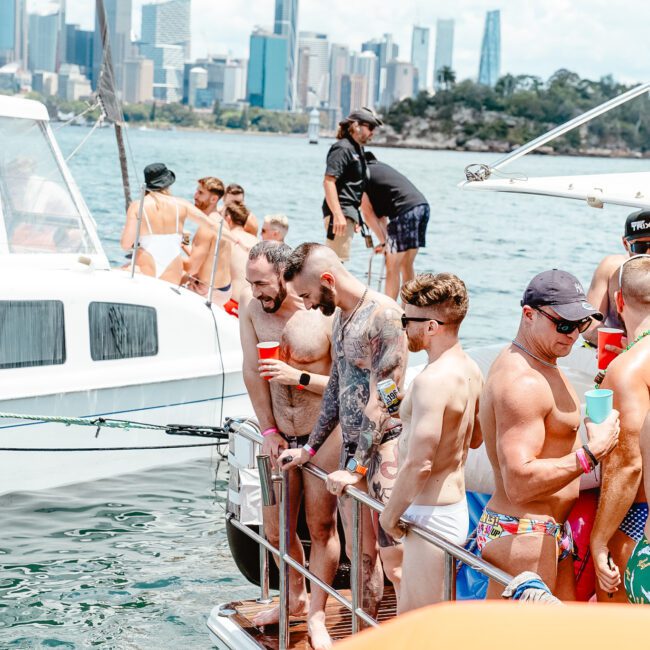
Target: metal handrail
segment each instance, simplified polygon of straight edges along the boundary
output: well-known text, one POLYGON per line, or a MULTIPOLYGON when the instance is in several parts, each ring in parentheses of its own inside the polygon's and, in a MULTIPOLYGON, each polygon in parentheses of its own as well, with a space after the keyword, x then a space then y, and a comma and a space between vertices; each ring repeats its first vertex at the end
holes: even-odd
MULTIPOLYGON (((289 531, 286 525, 289 515, 289 503, 285 496, 288 492, 289 474, 284 471, 281 476, 270 476, 268 470, 268 457, 258 456, 258 462, 263 469, 261 473, 266 479, 280 484, 280 548, 276 549, 263 537, 239 522, 232 513, 227 514, 230 523, 260 545, 260 566, 266 567, 266 575, 261 578, 261 602, 268 599, 268 552, 278 558, 280 577, 280 599, 279 644, 280 649, 288 647, 289 637, 288 589, 282 587, 288 584, 289 569, 292 568, 333 597, 352 614, 352 633, 359 631, 361 621, 370 626, 377 626, 379 622, 360 608, 362 586, 359 573, 361 554, 361 507, 365 506, 379 513, 383 512, 385 506, 361 490, 352 486, 346 486, 344 493, 354 500, 353 515, 353 549, 351 561, 351 582, 352 600, 348 600, 333 588, 325 583, 289 555, 289 531), (266 557, 266 562, 262 558, 262 554, 266 557)), ((512 576, 485 561, 431 529, 425 528, 401 516, 400 522, 410 531, 445 552, 444 589, 444 600, 452 600, 455 588, 455 559, 504 586, 511 582, 512 576)), ((254 424, 251 420, 240 422, 231 419, 229 426, 234 433, 261 445, 263 440, 256 424, 256 431, 248 431, 242 424, 254 424)), ((303 470, 324 481, 328 474, 310 463, 300 466, 303 470)), ((268 485, 261 487, 266 500, 270 500, 274 490, 268 485)))

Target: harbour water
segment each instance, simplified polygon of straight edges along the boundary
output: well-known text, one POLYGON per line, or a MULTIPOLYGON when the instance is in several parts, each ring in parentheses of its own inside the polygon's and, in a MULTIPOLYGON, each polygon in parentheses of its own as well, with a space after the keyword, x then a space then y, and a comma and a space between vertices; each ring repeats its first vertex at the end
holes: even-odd
MULTIPOLYGON (((5 648, 206 648, 211 648, 205 626, 206 616, 214 603, 256 593, 239 575, 229 555, 223 521, 226 471, 214 462, 201 461, 56 490, 0 497, 0 647, 5 648)), ((530 276, 552 266, 572 271, 587 285, 595 264, 607 253, 619 251, 623 220, 628 210, 621 208, 590 209, 579 202, 501 194, 460 192, 456 187, 467 164, 495 160, 493 155, 376 148, 375 154, 410 177, 429 199, 432 210, 427 249, 417 257, 417 270, 452 271, 464 278, 471 293, 471 309, 461 333, 466 346, 507 341, 515 333, 520 296, 530 276)), ((130 131, 128 140, 138 172, 149 162, 162 161, 177 173, 174 193, 191 199, 196 179, 210 174, 245 186, 248 206, 261 218, 266 213, 285 212, 290 218, 289 244, 323 239, 320 210, 326 141, 311 147, 303 138, 171 131, 130 131)), ((124 217, 122 191, 112 130, 99 130, 69 164, 96 221, 112 263, 125 261, 118 244, 124 217)), ((538 175, 640 171, 647 167, 646 161, 536 157, 516 162, 507 173, 538 175)), ((65 154, 71 152, 88 130, 69 126, 56 134, 65 154)), ((357 236, 353 249, 352 271, 362 276, 368 267, 368 253, 357 236)))

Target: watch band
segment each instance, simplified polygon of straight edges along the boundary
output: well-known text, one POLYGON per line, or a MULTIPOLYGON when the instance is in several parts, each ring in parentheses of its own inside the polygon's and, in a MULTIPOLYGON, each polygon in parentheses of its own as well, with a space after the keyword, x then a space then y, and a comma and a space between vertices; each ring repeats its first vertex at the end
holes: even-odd
POLYGON ((302 372, 299 379, 299 385, 304 387, 309 385, 311 378, 310 374, 305 372, 302 372))

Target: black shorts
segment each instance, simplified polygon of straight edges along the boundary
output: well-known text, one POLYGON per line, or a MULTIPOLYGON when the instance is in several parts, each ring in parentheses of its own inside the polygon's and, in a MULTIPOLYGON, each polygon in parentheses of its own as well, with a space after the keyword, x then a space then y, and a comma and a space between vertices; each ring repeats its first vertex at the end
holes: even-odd
MULTIPOLYGON (((356 439, 352 441, 344 441, 341 450, 339 465, 339 469, 345 469, 349 460, 355 456, 358 444, 358 440, 356 439)), ((402 425, 398 425, 385 432, 380 442, 380 445, 396 438, 402 433, 402 425)))
POLYGON ((430 208, 428 204, 421 204, 409 210, 390 220, 387 226, 387 252, 392 253, 403 252, 407 250, 421 248, 426 245, 426 230, 430 214, 430 208))
POLYGON ((281 436, 287 441, 289 445, 289 449, 297 449, 302 447, 307 443, 309 438, 309 434, 304 435, 300 436, 291 436, 280 433, 281 436))

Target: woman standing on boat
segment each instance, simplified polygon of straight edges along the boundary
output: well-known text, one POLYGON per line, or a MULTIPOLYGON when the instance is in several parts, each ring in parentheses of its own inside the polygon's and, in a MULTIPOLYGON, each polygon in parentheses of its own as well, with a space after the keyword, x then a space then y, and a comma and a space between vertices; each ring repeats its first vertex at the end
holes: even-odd
POLYGON ((366 180, 367 170, 363 148, 372 138, 374 129, 383 123, 372 110, 365 107, 354 111, 338 125, 337 140, 328 151, 324 183, 325 197, 322 208, 327 234, 326 245, 335 251, 341 261, 347 261, 350 257, 350 245, 354 234, 362 224, 360 206, 366 180))
MULTIPOLYGON (((185 219, 189 218, 201 225, 216 229, 216 221, 206 215, 188 201, 172 196, 169 188, 175 181, 175 174, 162 163, 152 163, 144 169, 146 191, 142 213, 143 220, 136 263, 142 273, 159 278, 178 285, 183 275, 181 252, 182 235, 185 219)), ((128 208, 126 221, 121 238, 121 247, 125 250, 132 250, 135 244, 139 207, 139 201, 133 201, 128 208)))

